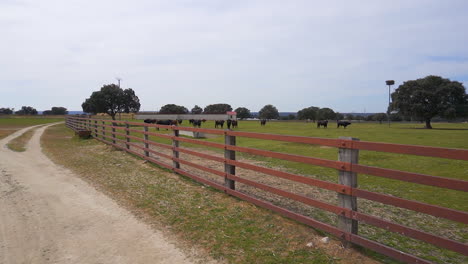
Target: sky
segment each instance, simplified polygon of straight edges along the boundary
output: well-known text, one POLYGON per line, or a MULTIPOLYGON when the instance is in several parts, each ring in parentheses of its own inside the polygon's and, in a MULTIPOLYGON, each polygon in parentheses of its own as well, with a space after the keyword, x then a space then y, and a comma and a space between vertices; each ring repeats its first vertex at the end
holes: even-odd
POLYGON ((385 112, 388 105, 388 88, 384 80, 396 80, 392 91, 405 81, 436 75, 468 85, 468 0, 424 0, 398 1, 376 0, 344 1, 208 0, 111 0, 0 0, 0 107, 20 109, 23 105, 46 111, 55 105, 65 107, 69 110, 80 110, 85 99, 104 85, 117 82, 116 78, 121 78, 121 88, 132 88, 140 99, 142 111, 156 111, 166 104, 182 105, 190 109, 197 105, 204 107, 209 104, 228 103, 234 108, 245 107, 256 113, 266 104, 272 104, 281 112, 295 112, 309 106, 328 107, 340 112, 385 112))

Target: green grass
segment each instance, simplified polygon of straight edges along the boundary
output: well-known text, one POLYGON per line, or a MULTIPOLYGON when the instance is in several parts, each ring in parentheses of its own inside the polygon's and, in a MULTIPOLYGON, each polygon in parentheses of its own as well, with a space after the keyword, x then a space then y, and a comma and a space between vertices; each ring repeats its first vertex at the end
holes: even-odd
MULTIPOLYGON (((354 123, 346 129, 336 129, 331 123, 328 129, 317 129, 313 123, 293 122, 270 122, 264 127, 253 121, 240 121, 239 130, 253 132, 329 138, 338 138, 342 136, 358 138, 363 141, 369 141, 454 148, 468 149, 468 124, 434 123, 434 130, 420 129, 424 124, 392 124, 390 128, 386 124, 366 123, 354 123)), ((456 179, 468 180, 468 163, 464 161, 379 152, 367 151, 360 151, 359 163, 372 166, 394 169, 456 179)), ((423 201, 429 203, 459 210, 468 211, 468 197, 456 191, 398 181, 367 175, 359 175, 359 184, 362 189, 377 190, 404 198, 423 201), (431 195, 435 191, 439 195, 431 195)), ((312 145, 245 138, 237 138, 237 145, 279 152, 296 154, 333 160, 337 160, 337 149, 312 145)), ((314 176, 324 180, 337 182, 337 172, 333 169, 269 158, 257 157, 240 153, 238 155, 268 162, 273 166, 288 168, 298 173, 314 176)), ((150 140, 170 145, 170 140, 150 136, 150 140)), ((222 136, 204 140, 212 142, 223 143, 225 139, 222 136)), ((203 124, 203 128, 213 128, 214 124, 211 120, 203 124)), ((184 143, 180 145, 184 147, 200 147, 199 145, 184 143)), ((163 129, 157 133, 172 133, 163 129)), ((116 138, 123 139, 120 135, 116 138)), ((153 128, 150 132, 156 132, 153 128)), ((142 128, 132 127, 141 130, 142 128)))
MULTIPOLYGON (((269 122, 266 127, 260 127, 257 122, 240 121, 240 130, 245 131, 304 136, 327 138, 338 138, 342 136, 358 138, 363 141, 368 141, 431 146, 468 149, 468 124, 442 124, 434 123, 434 130, 418 129, 422 124, 393 124, 390 128, 385 124, 354 123, 345 130, 333 127, 317 129, 313 123, 285 122, 269 122), (447 128, 452 130, 441 130, 436 128, 447 128)), ((378 152, 366 151, 360 151, 359 164, 395 169, 444 177, 468 180, 468 165, 467 161, 462 161, 378 152)), ((390 180, 372 176, 360 175, 359 183, 362 188, 382 190, 409 199, 422 199, 426 202, 460 210, 468 211, 468 198, 455 191, 444 192, 441 188, 423 187, 419 185, 390 180), (429 192, 436 190, 442 197, 434 196, 429 192), (413 188, 423 188, 421 192, 415 192, 413 188)), ((280 152, 297 154, 307 156, 323 158, 331 160, 337 160, 337 149, 312 145, 243 138, 237 138, 237 145, 280 152)), ((336 170, 324 168, 274 159, 257 157, 257 159, 265 160, 276 166, 287 167, 300 173, 305 174, 315 175, 323 179, 336 182, 337 178, 336 170)), ((225 140, 221 137, 206 140, 221 143, 225 140)))
POLYGON ((9 135, 22 128, 35 125, 50 123, 62 121, 65 119, 61 118, 47 118, 40 116, 33 117, 17 116, 0 116, 0 139, 5 137, 9 135))
MULTIPOLYGON (((305 136, 327 138, 337 138, 341 136, 358 138, 363 141, 369 141, 454 148, 468 149, 468 124, 434 123, 432 130, 421 129, 424 125, 419 123, 413 124, 406 123, 392 124, 389 128, 387 124, 365 123, 354 123, 346 129, 337 129, 332 122, 327 129, 317 129, 313 123, 295 122, 270 122, 264 127, 260 126, 258 122, 246 121, 240 121, 238 130, 265 133, 305 136)), ((468 211, 468 193, 456 191, 393 180, 369 175, 358 175, 359 188, 360 188, 463 211, 468 211)), ((359 163, 372 166, 394 169, 456 179, 468 180, 468 162, 464 161, 367 151, 361 151, 359 163)), ((359 204, 359 210, 379 217, 464 243, 468 242, 468 229, 465 225, 437 218, 360 199, 359 204)), ((413 240, 396 234, 379 229, 363 225, 360 230, 360 234, 407 252, 442 263, 456 263, 468 261, 465 257, 447 250, 442 250, 431 245, 413 240)), ((237 138, 237 145, 280 152, 296 154, 333 160, 337 160, 337 149, 312 145, 243 138, 237 138)), ((282 168, 292 172, 337 183, 337 170, 280 160, 237 153, 238 157, 248 158, 258 160, 270 167, 282 168)), ((319 220, 335 224, 334 219, 325 214, 315 212, 311 216, 319 220)), ((225 139, 221 136, 203 140, 222 143, 225 139)), ((169 140, 162 139, 155 137, 149 137, 158 142, 169 144, 169 140)), ((209 121, 202 125, 203 128, 214 128, 214 123, 209 121)), ((181 147, 196 147, 200 149, 205 149, 197 145, 181 143, 181 147)), ((163 130, 158 133, 171 133, 163 130)), ((223 151, 214 149, 219 153, 223 151)))

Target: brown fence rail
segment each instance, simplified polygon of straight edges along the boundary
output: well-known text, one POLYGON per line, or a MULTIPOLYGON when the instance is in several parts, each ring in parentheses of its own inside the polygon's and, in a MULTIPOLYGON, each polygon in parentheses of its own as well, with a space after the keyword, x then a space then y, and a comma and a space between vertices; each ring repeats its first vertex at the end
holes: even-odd
POLYGON ((66 125, 75 131, 84 130, 90 131, 94 138, 138 156, 153 163, 247 201, 266 208, 333 235, 347 242, 362 246, 407 263, 431 263, 431 262, 360 236, 357 231, 358 224, 363 223, 390 231, 468 256, 468 245, 463 243, 385 220, 381 218, 357 211, 356 199, 360 198, 411 210, 461 223, 468 224, 468 213, 456 210, 361 189, 357 185, 357 173, 370 175, 460 191, 468 193, 468 181, 361 165, 357 163, 359 150, 365 150, 425 156, 468 161, 468 150, 359 141, 351 138, 332 139, 268 134, 214 129, 208 129, 150 124, 134 122, 103 120, 69 116, 66 120, 66 125), (236 160, 236 152, 239 152, 336 169, 339 173, 339 183, 334 183, 243 162, 236 160), (339 148, 339 161, 236 146, 236 137, 243 137, 267 140, 320 145, 339 148), (252 180, 236 176, 236 167, 327 190, 336 192, 338 197, 338 205, 331 204, 252 180), (235 186, 236 182, 256 188, 278 196, 287 198, 337 215, 337 227, 314 219, 237 190, 235 186), (199 132, 224 136, 225 140, 223 144, 188 138, 179 136, 179 131, 199 132), (224 164, 224 172, 180 158, 179 152, 207 160, 211 160, 224 164), (182 142, 224 150, 224 157, 217 156, 178 146, 182 142), (224 183, 202 177, 191 172, 191 167, 219 177, 224 183), (167 129, 172 131, 171 135, 149 132, 149 128, 167 129), (171 141, 170 145, 149 140, 149 136, 171 141), (150 148, 152 146, 172 151, 171 155, 150 148))

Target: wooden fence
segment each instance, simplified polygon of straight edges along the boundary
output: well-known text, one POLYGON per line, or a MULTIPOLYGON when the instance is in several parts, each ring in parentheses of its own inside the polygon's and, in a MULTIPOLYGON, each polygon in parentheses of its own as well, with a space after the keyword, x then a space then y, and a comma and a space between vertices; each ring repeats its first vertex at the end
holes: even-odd
POLYGON ((468 256, 468 245, 463 243, 409 227, 371 215, 357 211, 357 197, 446 219, 468 225, 468 213, 456 210, 370 191, 358 188, 357 173, 364 174, 465 192, 468 192, 468 181, 375 167, 358 164, 359 150, 363 150, 424 156, 468 161, 468 150, 359 141, 353 138, 332 139, 258 133, 224 130, 148 124, 133 122, 103 120, 69 116, 66 120, 66 125, 73 130, 90 130, 92 135, 98 140, 124 150, 148 161, 252 203, 276 212, 310 226, 321 230, 340 238, 346 243, 356 244, 407 263, 432 263, 429 261, 398 250, 361 236, 357 232, 359 223, 363 223, 393 232, 468 256), (235 160, 237 152, 337 169, 339 176, 339 184, 235 160), (236 146, 236 141, 239 137, 335 147, 339 149, 339 157, 338 161, 278 152, 274 152, 246 147, 236 146), (287 191, 252 180, 236 176, 236 167, 336 192, 338 197, 338 204, 331 204, 296 193, 287 191), (237 190, 235 182, 247 185, 330 212, 337 215, 337 226, 330 225, 237 190), (180 131, 189 131, 224 136, 224 144, 178 136, 180 131), (224 172, 179 158, 179 152, 204 159, 224 163, 224 172), (179 146, 180 142, 200 145, 224 150, 224 158, 179 146), (224 184, 191 173, 191 167, 224 178, 224 184), (172 130, 172 135, 149 132, 149 128, 159 128, 172 130), (171 140, 172 144, 164 144, 149 140, 149 136, 171 140), (149 146, 154 146, 172 151, 172 156, 154 150, 149 146), (160 158, 164 158, 173 162, 162 162, 160 158), (142 131, 135 127, 143 127, 142 131))

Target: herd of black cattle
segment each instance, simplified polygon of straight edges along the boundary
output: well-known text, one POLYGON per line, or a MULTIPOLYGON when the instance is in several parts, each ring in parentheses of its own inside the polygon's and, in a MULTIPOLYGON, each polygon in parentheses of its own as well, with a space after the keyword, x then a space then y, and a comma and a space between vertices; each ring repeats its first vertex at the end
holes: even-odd
MULTIPOLYGON (((320 128, 322 126, 325 128, 327 128, 328 124, 328 120, 319 120, 321 121, 317 121, 317 128, 320 128)), ((340 128, 338 127, 343 126, 343 128, 345 128, 349 125, 351 125, 351 122, 347 121, 337 121, 337 128, 340 128)))
MULTIPOLYGON (((167 125, 177 125, 182 124, 183 120, 177 119, 179 120, 162 120, 150 119, 146 119, 145 118, 144 123, 152 124, 167 125)), ((218 127, 222 128, 224 127, 224 123, 226 122, 228 129, 234 128, 233 129, 238 127, 238 121, 236 120, 215 120, 215 128, 219 128, 218 127)), ((200 120, 190 119, 189 122, 193 127, 197 127, 200 128, 202 123, 206 122, 205 118, 200 120)), ((159 128, 156 129, 159 130, 159 128)))
MULTIPOLYGON (((182 124, 183 120, 177 119, 179 120, 164 120, 148 119, 144 119, 144 123, 152 124, 167 125, 177 125, 182 124)), ((238 128, 238 120, 215 120, 215 128, 223 128, 225 123, 226 123, 228 129, 238 128)), ((200 128, 202 123, 206 122, 205 118, 200 120, 191 119, 190 118, 189 122, 192 126, 200 128)), ((349 125, 351 125, 351 122, 345 121, 337 121, 337 128, 341 127, 345 128, 349 125)), ((328 120, 321 120, 317 122, 317 128, 323 127, 327 128, 328 124, 328 120)), ((266 119, 261 119, 260 122, 261 126, 265 126, 267 121, 266 119)), ((156 129, 159 130, 159 128, 156 129)))

